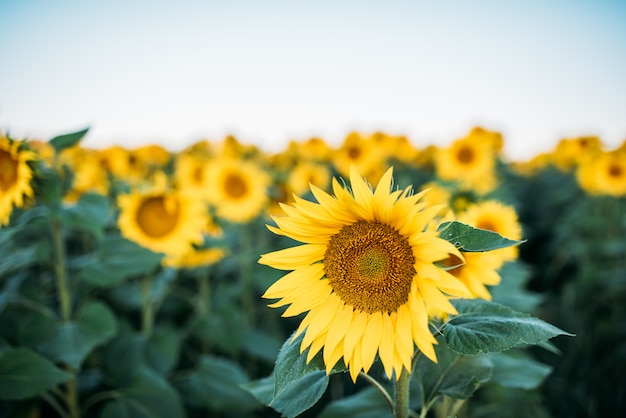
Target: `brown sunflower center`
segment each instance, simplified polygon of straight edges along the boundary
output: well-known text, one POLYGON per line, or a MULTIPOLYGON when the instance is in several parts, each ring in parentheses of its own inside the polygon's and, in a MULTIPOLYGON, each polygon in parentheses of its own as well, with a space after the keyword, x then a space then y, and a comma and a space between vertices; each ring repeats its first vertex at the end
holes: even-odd
POLYGON ((458 150, 457 157, 458 161, 463 164, 469 164, 473 162, 475 158, 475 154, 473 149, 471 147, 463 146, 458 150))
POLYGON ((224 188, 229 197, 234 199, 238 199, 246 195, 248 190, 247 183, 238 175, 233 173, 229 173, 224 180, 224 188))
POLYGON ((16 161, 10 153, 4 150, 0 150, 0 190, 5 191, 9 190, 16 182, 18 178, 18 161, 16 161))
POLYGON ((204 179, 204 171, 202 167, 195 167, 192 172, 192 178, 194 183, 198 185, 202 184, 204 179))
POLYGON ((623 171, 622 167, 616 164, 611 164, 608 171, 610 177, 617 178, 619 178, 623 176, 623 171))
POLYGON ((414 266, 415 260, 412 250, 407 238, 401 235, 391 226, 378 222, 360 221, 344 227, 330 239, 324 257, 324 270, 332 288, 343 301, 357 309, 368 313, 381 312, 393 312, 407 301, 413 279, 416 273, 414 266))
POLYGON ((496 232, 498 231, 498 229, 496 225, 490 220, 483 219, 478 221, 476 227, 480 229, 496 232))
POLYGON ((137 224, 144 233, 149 236, 155 238, 160 238, 166 236, 178 225, 180 212, 179 203, 174 199, 169 199, 164 196, 154 196, 144 199, 138 208, 136 218, 137 224))
POLYGON ((362 151, 360 147, 356 146, 352 146, 348 148, 347 153, 349 157, 349 159, 354 160, 359 159, 362 151))

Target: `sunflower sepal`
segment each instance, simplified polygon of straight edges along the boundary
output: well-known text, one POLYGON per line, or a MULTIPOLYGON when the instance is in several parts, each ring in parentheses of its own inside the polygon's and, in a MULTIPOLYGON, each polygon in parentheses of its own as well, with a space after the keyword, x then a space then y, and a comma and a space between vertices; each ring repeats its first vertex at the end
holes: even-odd
POLYGON ((506 238, 495 232, 487 230, 476 228, 470 225, 457 221, 442 222, 437 229, 439 233, 439 237, 451 243, 459 250, 465 252, 484 252, 519 245, 527 241, 525 240, 513 240, 506 238))
POLYGON ((540 319, 496 303, 480 299, 456 299, 451 301, 458 313, 449 317, 440 330, 444 341, 452 350, 461 354, 476 355, 483 353, 498 353, 524 344, 535 345, 546 341, 557 336, 575 336, 563 330, 540 319))

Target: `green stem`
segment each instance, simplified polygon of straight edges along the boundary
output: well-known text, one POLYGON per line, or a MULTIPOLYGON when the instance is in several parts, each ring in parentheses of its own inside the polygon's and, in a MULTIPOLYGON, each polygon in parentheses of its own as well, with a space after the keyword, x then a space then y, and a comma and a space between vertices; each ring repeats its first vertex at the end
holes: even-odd
POLYGON ((389 406, 392 412, 393 412, 394 408, 394 402, 390 395, 389 394, 381 384, 376 380, 367 374, 360 371, 359 376, 360 376, 366 380, 371 384, 382 394, 389 406))
POLYGON ((411 376, 411 372, 406 369, 403 369, 400 376, 396 382, 395 389, 395 397, 394 418, 409 418, 409 391, 411 376))
POLYGON ((200 317, 207 317, 211 309, 210 304, 210 288, 209 273, 207 273, 202 275, 198 280, 198 303, 197 307, 200 317))
POLYGON ((60 314, 63 321, 69 321, 71 318, 71 293, 68 284, 65 260, 66 256, 64 243, 63 243, 61 222, 57 219, 52 219, 52 240, 54 259, 54 269, 57 282, 57 286, 60 308, 60 314))
POLYGON ((142 313, 142 333, 144 337, 149 338, 152 333, 153 329, 154 319, 154 305, 152 301, 151 289, 152 287, 152 281, 150 276, 147 275, 142 278, 141 285, 142 313))
MULTIPOLYGON (((63 322, 70 322, 72 314, 72 308, 71 304, 72 296, 68 281, 66 265, 66 253, 62 235, 62 224, 58 218, 53 217, 51 224, 51 229, 53 252, 54 259, 53 263, 57 284, 57 289, 59 300, 61 318, 63 322)), ((72 377, 66 384, 66 391, 64 395, 64 400, 66 404, 70 418, 80 418, 80 412, 78 402, 78 396, 76 376, 76 371, 68 365, 64 368, 72 377)))

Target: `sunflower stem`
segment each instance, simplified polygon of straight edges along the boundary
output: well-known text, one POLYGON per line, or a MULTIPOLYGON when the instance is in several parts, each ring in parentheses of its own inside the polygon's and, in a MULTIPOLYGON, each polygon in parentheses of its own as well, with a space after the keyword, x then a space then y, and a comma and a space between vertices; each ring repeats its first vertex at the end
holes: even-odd
POLYGON ((363 372, 360 372, 359 375, 360 376, 366 380, 376 388, 383 396, 387 402, 392 412, 394 411, 394 401, 384 387, 376 380, 374 378, 363 372))
POLYGON ((142 278, 141 285, 142 313, 142 333, 145 338, 149 338, 152 333, 153 329, 154 317, 154 305, 152 301, 151 289, 152 281, 150 276, 147 275, 142 278))
MULTIPOLYGON (((53 217, 51 221, 51 232, 53 255, 53 266, 55 273, 59 303, 60 315, 63 322, 70 322, 72 314, 72 297, 70 288, 68 282, 66 264, 66 253, 62 233, 62 225, 60 221, 57 217, 53 217)), ((71 366, 66 366, 65 369, 72 377, 66 384, 66 392, 62 395, 67 406, 68 412, 70 418, 78 418, 80 415, 78 404, 78 398, 76 376, 76 372, 71 366)))
POLYGON ((409 418, 409 392, 411 376, 412 375, 410 371, 404 368, 403 369, 397 381, 396 380, 395 392, 394 418, 409 418))

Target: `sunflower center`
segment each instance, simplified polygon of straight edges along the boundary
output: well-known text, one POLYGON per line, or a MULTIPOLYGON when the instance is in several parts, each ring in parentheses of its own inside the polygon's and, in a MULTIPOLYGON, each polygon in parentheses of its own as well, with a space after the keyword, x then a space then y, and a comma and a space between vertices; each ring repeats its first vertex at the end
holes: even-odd
POLYGON ((498 230, 496 226, 492 221, 488 220, 480 220, 479 222, 478 220, 476 227, 480 229, 496 232, 498 230))
POLYGON ((202 168, 200 167, 195 167, 192 173, 192 177, 195 183, 199 185, 203 183, 204 176, 204 172, 202 168))
POLYGON ((344 302, 353 306, 357 309, 370 313, 379 312, 392 312, 407 302, 412 282, 416 273, 414 266, 415 260, 412 249, 407 239, 390 226, 379 222, 360 221, 344 227, 330 239, 324 257, 324 270, 330 284, 335 292, 344 302))
POLYGON ((10 153, 4 150, 0 150, 0 190, 5 191, 9 190, 16 182, 18 177, 18 162, 14 159, 10 153))
POLYGON ((348 149, 347 153, 349 157, 351 160, 355 160, 358 159, 361 155, 361 148, 356 146, 352 146, 348 149))
POLYGON ((457 157, 458 161, 464 164, 468 164, 474 161, 475 155, 474 151, 472 148, 464 146, 460 148, 457 154, 457 157))
POLYGON ((612 164, 609 168, 608 172, 610 177, 618 178, 622 177, 623 173, 624 174, 621 166, 614 164, 612 164))
POLYGON ((245 181, 238 175, 232 173, 227 175, 224 181, 224 187, 226 192, 231 198, 238 199, 246 195, 248 187, 245 181))
POLYGON ((155 196, 144 199, 137 211, 136 220, 138 225, 145 234, 154 238, 160 238, 167 235, 175 228, 179 221, 180 208, 178 202, 173 199, 168 199, 164 196, 155 196))

